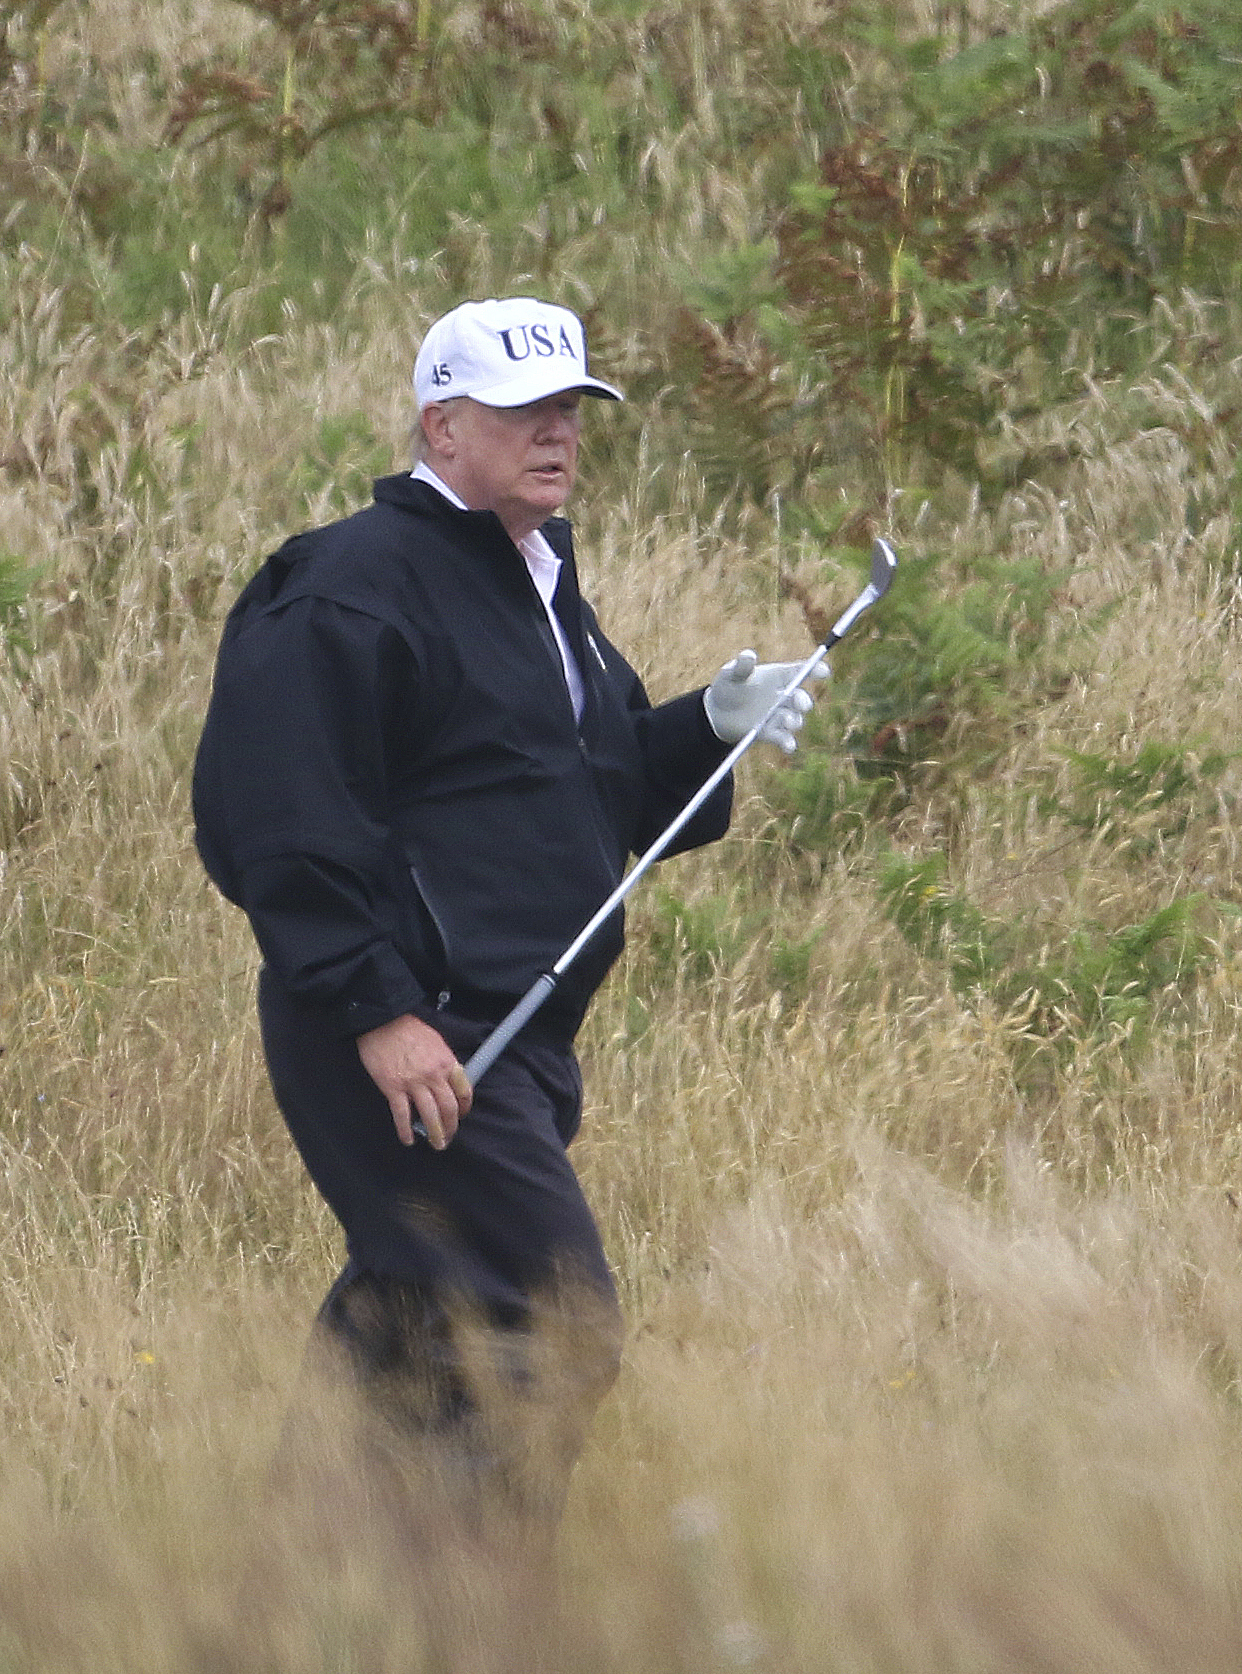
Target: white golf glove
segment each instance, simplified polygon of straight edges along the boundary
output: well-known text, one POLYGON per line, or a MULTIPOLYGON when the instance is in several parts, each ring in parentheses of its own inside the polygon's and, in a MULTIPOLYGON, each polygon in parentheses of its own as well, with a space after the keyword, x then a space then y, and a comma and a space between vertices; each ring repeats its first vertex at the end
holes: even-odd
MULTIPOLYGON (((704 693, 704 704, 709 722, 718 738, 725 743, 737 743, 766 716, 778 695, 795 675, 801 663, 759 664, 757 654, 748 648, 724 665, 704 693)), ((787 695, 766 720, 757 737, 773 744, 789 755, 797 748, 796 735, 814 700, 800 685, 787 695)), ((830 675, 828 660, 822 658, 806 678, 820 680, 830 675)))

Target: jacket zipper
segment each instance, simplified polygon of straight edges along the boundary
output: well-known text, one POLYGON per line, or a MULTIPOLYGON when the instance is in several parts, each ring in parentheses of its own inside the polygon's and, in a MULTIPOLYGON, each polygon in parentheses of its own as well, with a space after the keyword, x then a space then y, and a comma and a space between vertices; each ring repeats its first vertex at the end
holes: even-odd
MULTIPOLYGON (((438 939, 443 979, 447 981, 450 965, 449 942, 442 917, 429 896, 414 864, 407 862, 408 871, 416 893, 438 939)), ((437 997, 437 1009, 442 1009, 450 997, 450 991, 443 987, 437 997)))

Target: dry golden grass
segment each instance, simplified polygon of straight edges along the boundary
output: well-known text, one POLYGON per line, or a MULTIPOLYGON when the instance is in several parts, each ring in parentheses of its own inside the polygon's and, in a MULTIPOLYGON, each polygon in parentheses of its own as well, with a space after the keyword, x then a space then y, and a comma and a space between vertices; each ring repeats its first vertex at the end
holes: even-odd
MULTIPOLYGON (((1240 1663, 1242 1198, 1242 947, 1226 921, 1198 990, 1158 1002, 1147 1046, 1085 1036, 1029 1084, 1015 1070, 1030 1018, 951 991, 941 964, 914 954, 881 912, 864 855, 800 855, 773 811, 780 762, 747 760, 734 834, 714 852, 671 861, 633 905, 631 945, 583 1031, 588 1103, 578 1160, 615 1264, 631 1326, 624 1370, 581 1463, 565 1521, 563 1598, 511 1600, 503 1565, 459 1553, 431 1614, 409 1579, 418 1559, 385 1544, 347 1493, 326 1536, 276 1514, 265 1477, 313 1311, 339 1256, 335 1229, 307 1186, 269 1097, 251 1014, 256 960, 245 927, 203 881, 189 838, 188 771, 222 614, 242 576, 290 529, 329 514, 329 490, 305 492, 294 467, 321 420, 363 413, 397 467, 406 456, 410 351, 439 294, 391 252, 373 251, 331 330, 291 315, 269 341, 244 340, 235 294, 211 294, 151 342, 73 321, 72 300, 49 283, 52 252, 27 250, 5 279, 19 306, 0 326, 0 546, 43 568, 34 656, 0 665, 0 1652, 3 1674, 549 1670, 917 1674, 1226 1674, 1240 1663), (725 959, 667 942, 659 891, 764 914, 725 959), (771 985, 769 945, 815 937, 805 984, 771 985)), ((1239 899, 1236 769, 1221 780, 1218 806, 1137 866, 1040 809, 1032 785, 1063 782, 1066 749, 1126 756, 1150 736, 1233 750, 1240 704, 1238 588, 1224 523, 1190 533, 1189 497, 1233 469, 1220 451, 1186 444, 1210 393, 1169 372, 1144 392, 1098 390, 1047 423, 1091 440, 1056 497, 1031 487, 937 535, 965 562, 991 543, 1065 571, 1064 621, 1113 607, 1060 696, 1016 726, 985 785, 931 781, 894 824, 893 841, 912 854, 952 836, 955 880, 998 916, 1127 923, 1194 889, 1239 899), (1149 403, 1151 424, 1118 440, 1112 414, 1133 398, 1149 403)), ((704 515, 694 471, 653 423, 619 481, 583 485, 582 564, 604 620, 663 696, 703 678, 744 643, 776 655, 807 644, 799 614, 776 594, 773 534, 728 533, 704 515)), ((168 64, 222 26, 220 8, 108 2, 82 24, 121 86, 140 49, 168 64)), ((620 252, 615 309, 638 287, 636 254, 620 252)), ((905 555, 919 555, 915 523, 895 530, 905 555)), ((470 258, 498 285, 481 233, 470 258)), ((126 121, 153 120, 132 88, 126 121)))
MULTIPOLYGON (((1072 1058, 1040 1101, 1014 1086, 1012 1048, 1023 1022, 963 1004, 896 938, 848 857, 821 867, 812 885, 783 852, 764 792, 779 765, 747 763, 735 836, 715 854, 673 861, 665 876, 689 902, 767 887, 771 921, 737 959, 704 977, 688 958, 652 971, 653 895, 637 900, 632 945, 584 1036, 590 1101, 580 1155, 632 1316, 627 1366, 580 1470, 565 1529, 565 1606, 543 1638, 556 1668, 1229 1669, 1238 1661, 1236 1364, 1242 1327, 1242 1232, 1227 1194, 1238 1179, 1236 966, 1223 959, 1202 997, 1192 1043, 1156 1041, 1134 1070, 1103 1046, 1072 1058), (820 929, 807 992, 784 1001, 764 984, 766 937, 820 929)), ((78 478, 58 383, 106 382, 116 345, 60 335, 26 349, 31 374, 7 420, 35 461, 0 504, 0 542, 50 566, 45 648, 5 680, 3 1399, 0 1592, 4 1666, 17 1669, 250 1668, 257 1639, 235 1614, 248 1553, 267 1554, 264 1668, 514 1667, 515 1626, 493 1620, 498 1581, 463 1560, 445 1606, 456 1650, 448 1660, 345 1508, 336 1563, 265 1522, 264 1467, 294 1382, 307 1319, 335 1261, 335 1233, 305 1186, 268 1098, 249 1013, 255 960, 243 927, 200 878, 189 841, 185 778, 219 622, 233 583, 290 518, 278 439, 330 402, 374 412, 401 457, 407 332, 368 310, 365 344, 298 329, 249 357, 228 340, 226 300, 197 344, 168 343, 134 412, 111 421, 91 464, 99 513, 75 534, 63 506, 78 478), (209 419, 193 464, 170 463, 171 437, 189 409, 209 419), (131 484, 138 449, 175 488, 157 507, 131 484)), ((1160 562, 1190 466, 1167 448, 1154 460, 1115 449, 1089 464, 1063 518, 1028 516, 1026 541, 1073 560, 1081 600, 1123 597, 1082 678, 1012 744, 1013 784, 1063 746, 1122 748, 1152 728, 1226 744, 1237 711, 1232 582, 1201 563, 1160 562)), ((664 692, 697 677, 742 643, 801 644, 797 618, 737 578, 769 569, 693 518, 645 520, 639 483, 625 515, 592 510, 585 563, 606 618, 664 692)), ((1159 896, 1186 873, 1237 885, 1230 810, 1145 878, 1047 828, 1019 797, 1001 828, 992 804, 956 813, 961 872, 998 907, 1159 896)))

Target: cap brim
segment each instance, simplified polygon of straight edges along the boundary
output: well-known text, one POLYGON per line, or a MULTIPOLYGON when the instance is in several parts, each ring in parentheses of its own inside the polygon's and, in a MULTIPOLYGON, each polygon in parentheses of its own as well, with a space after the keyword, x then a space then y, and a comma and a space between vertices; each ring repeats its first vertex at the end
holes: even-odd
POLYGON ((507 408, 522 406, 559 394, 574 392, 609 400, 624 401, 624 396, 618 389, 602 381, 589 377, 564 383, 553 383, 550 388, 546 379, 527 378, 494 386, 488 389, 467 392, 472 400, 489 406, 507 408))

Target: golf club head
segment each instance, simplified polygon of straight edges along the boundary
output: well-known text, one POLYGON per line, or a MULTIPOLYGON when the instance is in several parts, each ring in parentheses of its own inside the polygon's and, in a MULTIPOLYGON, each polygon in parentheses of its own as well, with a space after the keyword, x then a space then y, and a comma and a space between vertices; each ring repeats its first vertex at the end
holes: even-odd
POLYGON ((840 640, 859 616, 879 599, 887 591, 898 562, 890 544, 878 537, 873 543, 870 580, 864 589, 835 624, 824 648, 829 648, 840 640))
POLYGON ((887 591, 897 566, 897 557, 890 544, 882 538, 876 538, 873 544, 871 558, 870 585, 877 599, 887 591))

